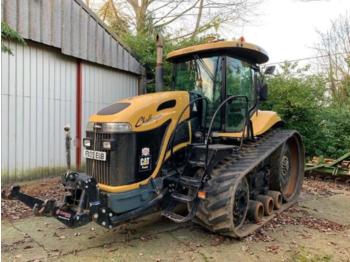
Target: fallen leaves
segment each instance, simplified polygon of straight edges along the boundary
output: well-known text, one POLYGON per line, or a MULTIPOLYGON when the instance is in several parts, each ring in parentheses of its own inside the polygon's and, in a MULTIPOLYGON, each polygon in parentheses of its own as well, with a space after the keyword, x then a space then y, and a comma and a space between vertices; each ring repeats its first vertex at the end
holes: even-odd
POLYGON ((303 192, 305 192, 312 195, 319 196, 331 196, 337 194, 337 191, 341 190, 344 191, 350 191, 350 187, 344 184, 341 184, 330 181, 329 182, 315 179, 305 179, 303 183, 303 192))
MULTIPOLYGON (((22 185, 21 188, 22 191, 30 195, 38 197, 44 199, 53 198, 58 199, 62 199, 64 195, 64 189, 60 181, 59 177, 54 178, 50 178, 38 180, 37 181, 22 185)), ((28 217, 33 215, 32 210, 20 202, 12 200, 4 200, 2 197, 1 204, 1 213, 2 219, 6 219, 12 221, 28 217)), ((9 190, 10 186, 3 187, 4 190, 9 190)))
POLYGON ((274 254, 278 254, 278 251, 280 247, 277 245, 269 245, 271 246, 266 246, 265 249, 266 251, 274 254))

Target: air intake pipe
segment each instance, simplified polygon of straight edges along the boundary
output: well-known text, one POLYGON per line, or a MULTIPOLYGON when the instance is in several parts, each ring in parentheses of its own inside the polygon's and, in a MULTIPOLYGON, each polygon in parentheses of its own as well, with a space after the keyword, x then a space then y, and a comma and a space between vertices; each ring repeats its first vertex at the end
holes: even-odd
POLYGON ((157 34, 156 39, 156 63, 155 88, 156 92, 159 92, 163 90, 163 84, 164 86, 163 79, 163 40, 160 34, 157 34))

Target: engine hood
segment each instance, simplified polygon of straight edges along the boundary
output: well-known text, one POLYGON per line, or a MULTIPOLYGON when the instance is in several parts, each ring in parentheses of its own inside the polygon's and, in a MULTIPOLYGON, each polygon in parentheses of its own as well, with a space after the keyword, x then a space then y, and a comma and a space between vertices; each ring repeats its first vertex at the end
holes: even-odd
MULTIPOLYGON (((96 123, 108 123, 115 122, 128 123, 132 126, 132 131, 138 132, 152 129, 162 124, 170 119, 176 122, 181 113, 188 104, 189 102, 189 93, 185 91, 170 91, 166 92, 163 92, 148 94, 127 98, 119 101, 101 110, 90 117, 89 121, 96 123)), ((181 121, 189 117, 189 108, 183 115, 181 121)))

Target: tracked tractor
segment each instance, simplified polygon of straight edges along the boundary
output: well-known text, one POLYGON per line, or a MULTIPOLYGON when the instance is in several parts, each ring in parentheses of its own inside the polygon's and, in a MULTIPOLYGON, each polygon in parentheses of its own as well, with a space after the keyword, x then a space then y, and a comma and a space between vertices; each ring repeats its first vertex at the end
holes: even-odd
POLYGON ((163 216, 177 223, 192 221, 214 232, 238 238, 246 236, 297 201, 302 185, 304 173, 304 149, 301 137, 297 131, 282 129, 283 122, 276 112, 259 110, 260 103, 267 99, 267 87, 264 76, 272 71, 271 67, 262 72, 259 66, 269 60, 263 48, 240 39, 232 41, 216 41, 176 50, 167 55, 167 60, 173 64, 173 73, 171 91, 153 93, 122 99, 90 116, 83 142, 87 168, 84 174, 68 170, 61 179, 66 192, 62 203, 51 200, 44 201, 21 192, 19 186, 14 186, 7 194, 8 198, 20 200, 33 209, 36 214, 53 216, 70 227, 80 226, 93 221, 108 229, 158 210, 163 216))

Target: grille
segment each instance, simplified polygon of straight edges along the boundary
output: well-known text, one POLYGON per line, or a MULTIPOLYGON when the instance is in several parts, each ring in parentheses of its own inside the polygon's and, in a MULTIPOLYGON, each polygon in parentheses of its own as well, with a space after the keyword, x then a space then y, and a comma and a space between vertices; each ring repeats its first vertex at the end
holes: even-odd
MULTIPOLYGON (((98 183, 107 184, 109 185, 112 184, 111 169, 110 165, 111 163, 110 158, 110 154, 107 150, 107 154, 106 161, 102 161, 90 159, 86 159, 86 171, 87 175, 94 177, 97 181, 98 183)), ((93 143, 92 149, 99 151, 105 151, 102 147, 102 140, 108 139, 112 138, 110 134, 87 132, 87 137, 92 139, 93 143), (95 144, 95 149, 94 147, 95 144)))

